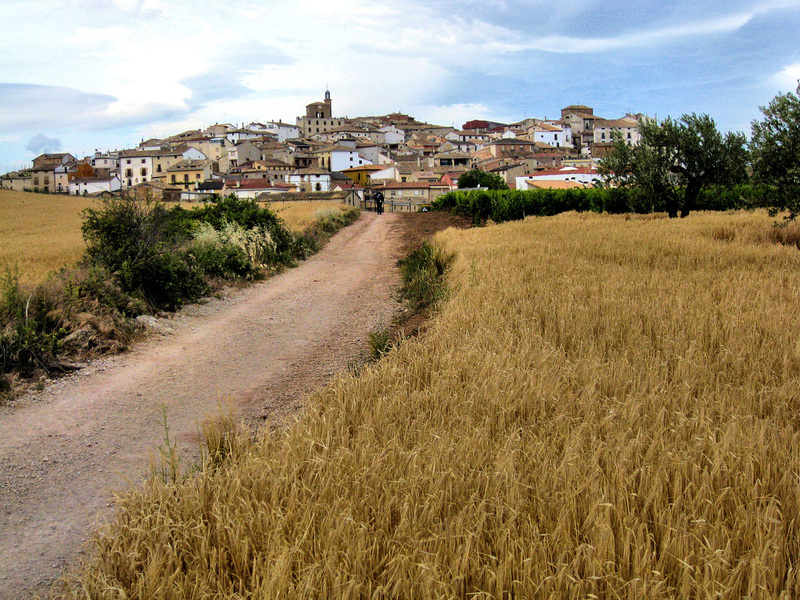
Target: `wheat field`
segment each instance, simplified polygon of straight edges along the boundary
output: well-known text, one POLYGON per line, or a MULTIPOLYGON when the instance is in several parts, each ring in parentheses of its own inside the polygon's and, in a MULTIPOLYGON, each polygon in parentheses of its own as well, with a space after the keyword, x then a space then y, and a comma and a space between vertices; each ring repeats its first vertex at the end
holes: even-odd
POLYGON ((404 343, 359 376, 343 376, 312 399, 296 423, 250 443, 245 436, 217 437, 214 447, 230 455, 226 461, 209 460, 202 472, 174 482, 157 478, 119 500, 117 520, 95 537, 93 556, 66 595, 81 598, 542 598, 546 599, 793 598, 800 596, 800 340, 797 336, 800 300, 800 253, 796 247, 777 243, 766 214, 698 214, 682 220, 571 214, 437 235, 438 244, 456 256, 449 277, 450 295, 424 335, 404 343))
POLYGON ((345 211, 349 206, 338 202, 328 201, 289 201, 287 202, 273 202, 262 204, 273 210, 286 224, 292 231, 301 232, 310 226, 321 217, 327 216, 345 211))
POLYGON ((85 246, 81 232, 82 212, 85 208, 96 206, 97 200, 65 195, 48 195, 0 190, 0 273, 4 274, 7 268, 18 269, 20 282, 24 285, 33 285, 44 279, 51 271, 74 264, 82 256, 85 246))

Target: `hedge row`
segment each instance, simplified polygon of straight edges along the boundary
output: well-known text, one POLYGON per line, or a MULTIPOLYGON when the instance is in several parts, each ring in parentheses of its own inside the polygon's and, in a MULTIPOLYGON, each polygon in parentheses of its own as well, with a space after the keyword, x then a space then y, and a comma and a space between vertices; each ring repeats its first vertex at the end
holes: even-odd
MULTIPOLYGON (((515 190, 486 190, 454 191, 440 197, 432 203, 435 210, 445 210, 471 217, 476 222, 483 222, 489 219, 498 222, 522 219, 528 216, 550 216, 568 211, 622 213, 640 213, 661 212, 666 210, 664 203, 639 188, 590 188, 584 189, 550 190, 546 189, 525 191, 515 190)), ((710 187, 702 190, 697 202, 696 210, 721 210, 751 208, 767 205, 767 190, 764 186, 743 185, 730 187, 710 187)))

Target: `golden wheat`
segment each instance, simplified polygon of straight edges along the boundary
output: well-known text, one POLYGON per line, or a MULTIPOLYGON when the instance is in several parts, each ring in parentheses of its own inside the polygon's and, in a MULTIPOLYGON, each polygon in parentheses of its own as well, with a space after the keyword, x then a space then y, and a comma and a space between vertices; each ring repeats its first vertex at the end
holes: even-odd
POLYGON ((291 201, 287 202, 280 202, 266 203, 265 205, 274 211, 285 222, 286 226, 295 231, 300 232, 306 229, 322 216, 341 213, 348 209, 347 205, 338 202, 328 201, 291 201))
POLYGON ((771 241, 765 214, 697 215, 681 220, 570 214, 438 235, 439 243, 457 255, 450 274, 451 296, 424 336, 407 342, 358 377, 343 377, 312 399, 298 422, 249 446, 243 441, 225 446, 231 457, 178 484, 154 481, 120 501, 117 521, 96 536, 94 557, 70 594, 83 598, 711 598, 796 598, 800 593, 800 482, 800 345, 797 334, 800 299, 800 251, 771 241))
POLYGON ((85 208, 96 206, 97 200, 71 196, 26 193, 1 190, 0 195, 0 273, 4 273, 7 268, 19 270, 20 282, 26 285, 37 284, 49 273, 61 267, 72 265, 80 258, 85 248, 81 230, 82 219, 81 214, 85 208))

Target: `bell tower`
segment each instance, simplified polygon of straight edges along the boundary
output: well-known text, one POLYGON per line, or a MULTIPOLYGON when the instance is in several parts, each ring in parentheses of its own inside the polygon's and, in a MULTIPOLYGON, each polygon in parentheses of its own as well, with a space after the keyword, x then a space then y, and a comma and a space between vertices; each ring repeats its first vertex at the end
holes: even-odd
POLYGON ((332 118, 332 103, 330 90, 326 88, 324 99, 325 111, 327 118, 332 118))

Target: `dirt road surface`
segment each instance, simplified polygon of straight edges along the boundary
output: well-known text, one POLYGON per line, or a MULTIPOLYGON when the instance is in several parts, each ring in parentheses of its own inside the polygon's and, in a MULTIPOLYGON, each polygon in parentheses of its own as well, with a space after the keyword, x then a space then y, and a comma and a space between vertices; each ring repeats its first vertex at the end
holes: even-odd
POLYGON ((44 595, 66 566, 74 564, 97 521, 111 516, 110 494, 142 479, 164 438, 162 413, 165 409, 171 436, 178 441, 183 466, 195 462, 199 455, 199 423, 219 413, 219 403, 229 405, 234 413, 257 420, 269 416, 280 418, 296 411, 307 394, 366 354, 367 333, 390 321, 399 306, 391 297, 399 279, 394 265, 400 245, 399 216, 364 214, 356 223, 338 233, 324 250, 298 267, 269 280, 186 309, 161 323, 171 331, 151 338, 127 354, 94 362, 87 368, 0 412, 0 598, 6 600, 44 595))

